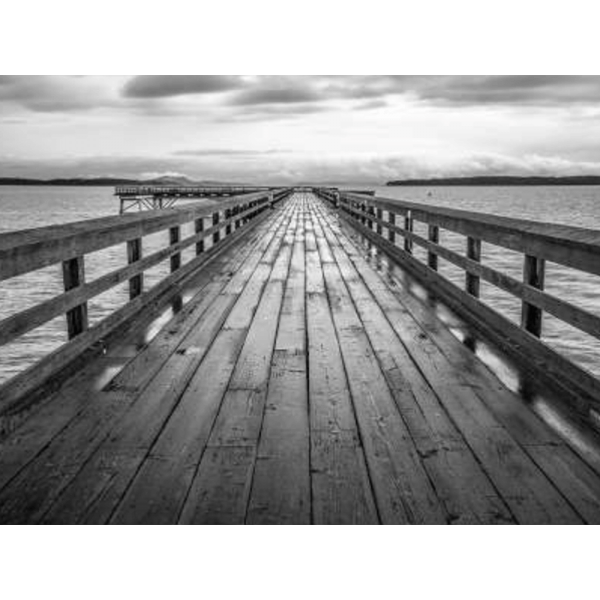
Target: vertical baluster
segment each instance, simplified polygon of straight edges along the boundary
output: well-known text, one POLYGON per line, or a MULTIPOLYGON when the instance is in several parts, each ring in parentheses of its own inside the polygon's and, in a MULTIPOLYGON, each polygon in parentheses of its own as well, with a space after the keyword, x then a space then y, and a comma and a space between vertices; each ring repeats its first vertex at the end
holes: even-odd
MULTIPOLYGON (((220 219, 220 215, 219 212, 215 212, 212 216, 212 223, 213 227, 219 224, 220 219)), ((220 238, 220 231, 218 230, 213 233, 212 240, 213 245, 217 244, 219 242, 220 238)))
MULTIPOLYGON (((525 284, 536 288, 542 290, 544 289, 545 272, 545 260, 531 255, 525 255, 524 260, 523 279, 525 284)), ((522 315, 521 324, 523 328, 537 337, 541 337, 543 310, 524 301, 522 303, 522 315)))
MULTIPOLYGON (((383 219, 383 211, 381 208, 377 208, 376 214, 377 218, 380 221, 384 220, 383 219)), ((381 222, 379 222, 377 224, 376 230, 379 235, 382 235, 383 231, 383 227, 381 222)))
MULTIPOLYGON (((195 233, 198 234, 204 232, 204 219, 202 217, 195 220, 195 233)), ((201 255, 204 251, 204 239, 200 239, 196 244, 196 255, 201 255)))
MULTIPOLYGON (((132 264, 139 261, 142 257, 142 238, 137 238, 127 241, 127 254, 128 264, 132 264)), ((129 279, 129 295, 130 299, 133 299, 141 294, 143 290, 143 273, 140 273, 129 279)))
MULTIPOLYGON (((231 233, 232 227, 231 222, 227 222, 225 229, 225 236, 227 236, 231 233)), ((230 221, 228 220, 232 217, 232 213, 231 209, 226 209, 224 215, 225 221, 230 221)))
MULTIPOLYGON (((439 243, 439 226, 429 224, 428 227, 428 238, 430 242, 437 244, 439 243)), ((438 257, 436 253, 430 250, 429 250, 427 256, 428 266, 432 269, 436 271, 438 270, 438 257)))
MULTIPOLYGON (((469 236, 467 239, 467 258, 477 262, 481 262, 481 240, 469 236)), ((480 277, 466 271, 466 280, 465 278, 466 291, 471 295, 478 298, 480 295, 480 277)))
MULTIPOLYGON (((389 241, 393 244, 395 244, 396 235, 395 231, 391 228, 388 228, 388 237, 389 241)), ((396 222, 396 217, 395 213, 389 212, 388 213, 388 221, 390 225, 395 226, 396 222)))
MULTIPOLYGON (((404 223, 404 228, 406 232, 411 233, 413 232, 413 220, 412 216, 411 211, 407 211, 405 216, 404 223)), ((404 249, 407 253, 412 254, 413 244, 412 239, 407 235, 404 239, 404 249)))
MULTIPOLYGON (((63 261, 62 266, 64 290, 68 291, 85 284, 85 277, 84 256, 76 256, 78 257, 63 261)), ((88 313, 87 302, 68 310, 66 314, 68 337, 70 339, 88 329, 88 313)))
MULTIPOLYGON (((180 240, 180 226, 176 226, 169 229, 169 239, 170 245, 176 245, 180 240)), ((170 264, 171 272, 173 272, 180 268, 181 264, 181 253, 176 253, 170 257, 170 264)))

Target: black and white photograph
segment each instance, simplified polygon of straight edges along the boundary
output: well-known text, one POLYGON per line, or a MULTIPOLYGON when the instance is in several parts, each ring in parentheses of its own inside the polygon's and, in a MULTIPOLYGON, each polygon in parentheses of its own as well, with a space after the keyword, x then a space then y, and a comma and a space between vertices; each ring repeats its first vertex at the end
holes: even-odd
POLYGON ((571 524, 600 522, 599 364, 600 184, 600 76, 302 76, 160 75, 156 76, 3 76, 0 80, 1 211, 1 376, 0 523, 386 524, 571 524))

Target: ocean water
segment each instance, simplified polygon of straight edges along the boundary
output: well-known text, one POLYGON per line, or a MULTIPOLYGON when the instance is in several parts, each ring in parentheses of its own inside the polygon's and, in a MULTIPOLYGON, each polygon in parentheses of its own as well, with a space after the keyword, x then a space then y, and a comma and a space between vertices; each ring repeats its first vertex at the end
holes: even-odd
MULTIPOLYGON (((376 188, 378 195, 431 205, 445 206, 486 213, 600 229, 600 187, 590 186, 506 187, 384 187, 376 188)), ((22 187, 0 186, 0 232, 36 227, 118 214, 119 203, 111 187, 22 187)), ((0 382, 10 378, 66 341, 65 319, 61 316, 29 333, 13 343, 0 347, 0 382)), ((62 292, 62 279, 59 266, 55 265, 0 283, 0 320, 62 292)), ((600 342, 546 314, 544 318, 543 339, 554 348, 593 373, 600 377, 600 342)), ((546 291, 600 316, 600 278, 548 263, 546 275, 546 291)), ((127 263, 124 244, 86 256, 86 279, 90 281, 127 263)), ((518 279, 522 277, 522 255, 484 243, 482 249, 482 259, 484 263, 518 279)), ((89 302, 90 323, 94 324, 127 301, 128 290, 126 282, 89 302)), ((482 281, 482 299, 509 319, 519 322, 521 309, 519 300, 482 281)), ((439 271, 458 285, 464 285, 464 272, 440 258, 439 271)), ((144 254, 168 245, 168 232, 160 232, 144 239, 144 254)), ((169 273, 168 259, 145 274, 146 290, 169 273)), ((465 241, 463 236, 441 231, 440 242, 452 249, 464 253, 465 241)), ((192 259, 194 250, 190 248, 183 253, 183 262, 192 259)), ((183 228, 182 237, 192 234, 191 224, 183 228)), ((415 225, 415 232, 425 236, 425 226, 415 225)), ((424 259, 426 253, 415 246, 415 256, 424 259)))

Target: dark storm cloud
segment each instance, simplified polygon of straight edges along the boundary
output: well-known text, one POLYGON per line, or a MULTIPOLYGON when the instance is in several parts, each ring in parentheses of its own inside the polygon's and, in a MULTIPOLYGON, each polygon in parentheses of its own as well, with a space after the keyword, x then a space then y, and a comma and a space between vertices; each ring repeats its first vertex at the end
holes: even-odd
POLYGON ((225 75, 204 75, 186 76, 164 75, 151 75, 149 76, 137 76, 127 82, 122 90, 123 96, 131 98, 156 98, 195 94, 207 94, 232 90, 242 87, 244 83, 241 77, 225 75))
POLYGON ((390 96, 403 96, 414 101, 430 104, 439 104, 455 106, 500 105, 514 106, 529 105, 547 106, 552 105, 595 104, 600 103, 600 76, 548 76, 544 75, 502 76, 422 76, 388 75, 368 76, 329 76, 265 77, 257 79, 232 100, 232 104, 243 106, 311 104, 346 100, 381 101, 390 96))
POLYGON ((393 75, 361 76, 240 76, 218 75, 174 76, 137 76, 125 81, 124 85, 109 78, 55 76, 4 76, 0 78, 0 100, 2 113, 7 117, 12 107, 37 112, 54 112, 89 111, 100 108, 131 112, 143 115, 174 117, 198 114, 201 107, 197 101, 183 105, 171 101, 172 97, 203 95, 209 98, 214 94, 210 109, 223 109, 224 114, 212 114, 216 120, 268 120, 286 118, 317 112, 347 108, 379 108, 404 98, 414 104, 454 107, 553 107, 575 111, 579 107, 600 107, 600 76, 512 76, 397 76, 393 75), (220 97, 221 92, 230 92, 225 98, 220 97))
POLYGON ((1 76, 0 81, 0 102, 13 104, 35 112, 64 112, 86 110, 108 105, 112 103, 103 87, 98 83, 84 78, 65 76, 1 76))

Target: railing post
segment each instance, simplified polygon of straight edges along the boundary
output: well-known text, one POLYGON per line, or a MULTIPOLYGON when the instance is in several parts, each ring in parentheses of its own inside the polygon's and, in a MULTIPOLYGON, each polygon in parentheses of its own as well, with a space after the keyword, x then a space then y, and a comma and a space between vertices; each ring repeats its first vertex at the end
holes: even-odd
MULTIPOLYGON (((220 217, 218 210, 217 212, 213 213, 212 218, 212 222, 213 226, 219 225, 220 217)), ((213 233, 212 240, 213 245, 217 244, 219 242, 220 238, 220 231, 218 230, 213 233)))
MULTIPOLYGON (((396 234, 394 230, 390 228, 388 228, 388 237, 389 241, 393 244, 395 244, 395 242, 396 234)), ((394 226, 396 222, 396 217, 395 213, 388 212, 388 220, 389 224, 394 226)))
MULTIPOLYGON (((428 239, 431 243, 438 244, 439 242, 439 226, 428 224, 428 239)), ((434 251, 429 250, 427 255, 428 259, 428 266, 432 269, 436 271, 438 270, 438 256, 434 251)))
MULTIPOLYGON (((195 220, 195 233, 198 234, 204 231, 204 218, 200 218, 195 220)), ((201 255, 204 251, 204 239, 200 239, 196 244, 196 255, 201 255)))
MULTIPOLYGON (((226 236, 230 235, 232 228, 231 222, 227 222, 225 229, 225 234, 226 236)), ((232 213, 231 209, 226 209, 224 215, 225 221, 227 221, 231 218, 232 214, 232 213)))
MULTIPOLYGON (((77 257, 63 261, 62 265, 64 290, 67 291, 85 284, 85 279, 84 256, 77 256, 77 257)), ((88 329, 88 315, 87 302, 68 310, 66 314, 68 337, 70 339, 88 329)))
MULTIPOLYGON (((523 280, 525 284, 536 288, 542 290, 544 289, 545 272, 545 260, 531 255, 525 255, 524 259, 523 280)), ((543 310, 524 301, 522 303, 522 314, 521 325, 524 329, 537 337, 541 337, 543 310)))
MULTIPOLYGON (((177 226, 169 228, 169 239, 170 245, 176 245, 180 240, 180 226, 177 226)), ((176 253, 170 257, 170 264, 171 272, 173 272, 180 268, 181 264, 181 253, 176 253)))
MULTIPOLYGON (((142 238, 136 238, 131 240, 127 241, 127 254, 128 264, 132 264, 139 261, 142 257, 142 238)), ((129 295, 130 299, 133 299, 141 294, 143 290, 143 273, 140 273, 129 279, 129 295)))
MULTIPOLYGON (((481 240, 469 236, 467 239, 467 258, 477 262, 481 262, 481 240)), ((465 278, 466 291, 471 295, 478 298, 480 295, 480 277, 466 271, 466 280, 465 278)))
MULTIPOLYGON (((377 208, 376 213, 376 217, 381 221, 383 220, 383 211, 381 208, 377 208)), ((383 228, 381 222, 378 222, 376 226, 376 228, 377 234, 382 235, 383 231, 383 228)))
MULTIPOLYGON (((413 220, 412 215, 410 210, 405 214, 404 224, 404 228, 406 232, 411 233, 413 232, 413 220)), ((413 243, 409 236, 405 236, 404 241, 404 249, 407 253, 412 254, 413 243)))

